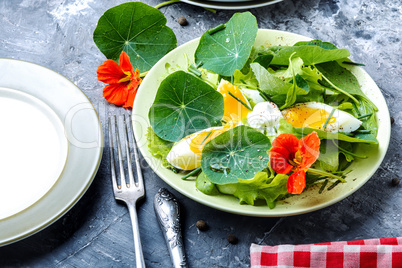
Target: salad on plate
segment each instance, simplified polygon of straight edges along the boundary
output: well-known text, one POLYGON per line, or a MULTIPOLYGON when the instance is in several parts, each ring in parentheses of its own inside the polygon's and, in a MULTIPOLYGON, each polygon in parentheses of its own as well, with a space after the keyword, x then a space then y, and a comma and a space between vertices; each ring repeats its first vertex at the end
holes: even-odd
POLYGON ((192 183, 196 189, 206 195, 233 195, 243 204, 254 205, 258 202, 265 202, 270 209, 274 208, 277 201, 301 194, 312 185, 320 185, 316 192, 330 191, 340 183, 348 183, 347 176, 354 161, 370 157, 361 150, 356 149, 362 146, 378 146, 377 134, 378 128, 376 115, 377 107, 363 92, 356 77, 345 66, 361 64, 349 61, 350 51, 341 49, 330 43, 317 40, 297 42, 290 46, 255 45, 258 30, 257 21, 250 12, 235 13, 228 22, 205 32, 199 41, 193 61, 188 60, 186 67, 166 64, 166 72, 148 114, 150 125, 147 133, 148 149, 153 156, 161 159, 164 167, 172 172, 182 174, 182 179, 192 183))

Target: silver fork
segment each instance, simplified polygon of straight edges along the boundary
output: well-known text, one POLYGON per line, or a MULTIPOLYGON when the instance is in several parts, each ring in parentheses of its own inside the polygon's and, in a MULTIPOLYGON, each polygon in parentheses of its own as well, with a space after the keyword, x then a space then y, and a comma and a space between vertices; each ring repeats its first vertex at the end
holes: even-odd
POLYGON ((136 164, 137 182, 134 179, 130 154, 128 134, 129 132, 125 114, 124 117, 123 135, 125 140, 125 149, 127 157, 127 167, 129 179, 128 184, 125 178, 124 163, 120 139, 118 123, 115 115, 114 120, 116 136, 116 143, 120 175, 120 183, 118 185, 115 167, 115 160, 113 146, 113 140, 112 121, 110 116, 109 119, 109 140, 111 164, 111 172, 114 195, 116 200, 122 201, 127 205, 131 220, 134 239, 134 244, 136 260, 136 267, 145 267, 145 265, 141 243, 140 239, 140 235, 138 222, 138 218, 136 210, 136 202, 145 195, 143 180, 135 137, 134 135, 132 136, 133 140, 133 145, 134 159, 136 164))

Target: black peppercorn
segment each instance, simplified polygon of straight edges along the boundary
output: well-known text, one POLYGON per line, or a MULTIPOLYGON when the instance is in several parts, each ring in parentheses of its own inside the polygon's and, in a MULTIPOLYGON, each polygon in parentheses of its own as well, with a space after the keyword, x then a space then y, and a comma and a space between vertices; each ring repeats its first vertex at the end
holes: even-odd
POLYGON ((400 179, 398 178, 393 178, 391 182, 391 185, 394 186, 398 186, 400 183, 400 179))
POLYGON ((178 18, 178 23, 182 26, 186 26, 188 23, 186 18, 182 16, 178 18))
POLYGON ((235 235, 231 234, 230 233, 227 237, 228 242, 232 244, 236 244, 238 243, 238 239, 235 235))
POLYGON ((393 125, 395 121, 396 120, 392 117, 390 117, 391 125, 393 125))
POLYGON ((201 231, 206 231, 208 228, 208 226, 206 222, 202 220, 200 220, 196 222, 196 227, 201 231))

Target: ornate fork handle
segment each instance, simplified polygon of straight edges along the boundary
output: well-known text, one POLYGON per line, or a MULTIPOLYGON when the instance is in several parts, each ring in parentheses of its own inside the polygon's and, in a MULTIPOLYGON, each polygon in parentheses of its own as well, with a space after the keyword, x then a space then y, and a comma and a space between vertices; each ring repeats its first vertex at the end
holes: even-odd
POLYGON ((173 194, 166 189, 162 187, 155 196, 154 203, 154 207, 157 218, 160 224, 161 228, 164 232, 164 236, 166 240, 171 259, 174 267, 181 268, 187 267, 187 263, 185 254, 183 246, 181 229, 180 224, 180 211, 178 202, 173 194))

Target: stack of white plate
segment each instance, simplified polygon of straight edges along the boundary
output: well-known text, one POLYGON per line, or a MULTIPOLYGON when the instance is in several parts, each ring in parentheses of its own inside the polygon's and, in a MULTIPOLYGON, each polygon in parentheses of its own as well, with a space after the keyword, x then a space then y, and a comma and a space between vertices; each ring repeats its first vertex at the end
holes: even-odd
POLYGON ((216 9, 229 10, 238 10, 245 9, 256 8, 273 4, 283 1, 284 0, 180 0, 183 2, 194 5, 206 8, 216 9))
POLYGON ((0 59, 0 217, 0 246, 14 242, 38 232, 58 219, 68 211, 81 197, 89 187, 98 169, 101 160, 103 145, 102 131, 100 121, 94 108, 82 91, 71 82, 56 72, 35 64, 17 60, 7 59, 0 59))

